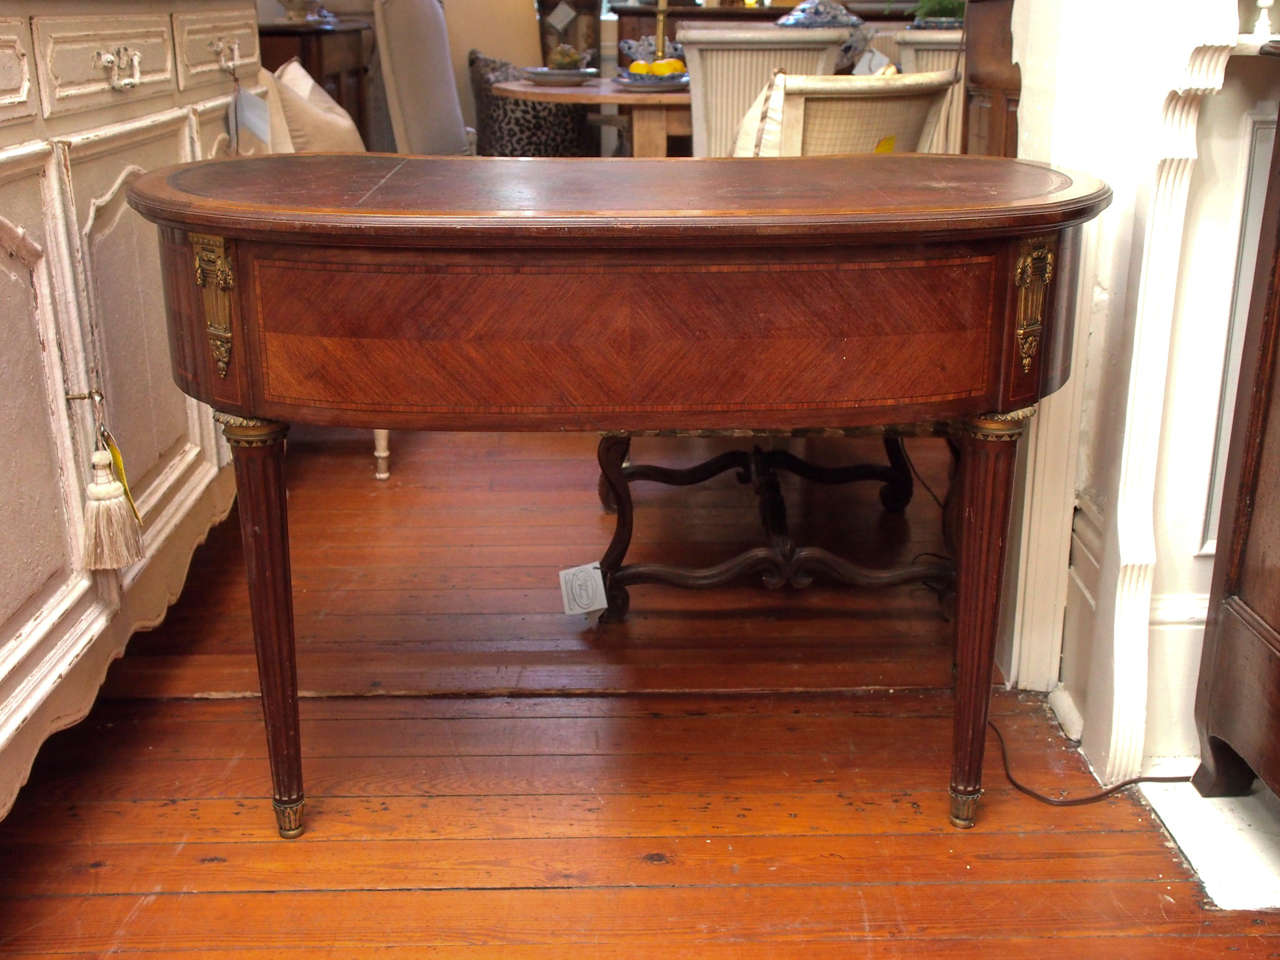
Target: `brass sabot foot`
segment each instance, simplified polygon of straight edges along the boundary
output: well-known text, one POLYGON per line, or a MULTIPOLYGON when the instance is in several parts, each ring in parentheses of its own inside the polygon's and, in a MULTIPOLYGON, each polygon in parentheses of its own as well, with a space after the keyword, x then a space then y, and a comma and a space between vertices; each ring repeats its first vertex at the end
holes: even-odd
POLYGON ((295 839, 303 833, 303 816, 304 800, 299 800, 291 803, 285 804, 273 800, 274 808, 280 836, 285 839, 295 839))
POLYGON ((953 825, 959 828, 966 829, 973 827, 975 823, 976 809, 981 793, 962 794, 950 790, 950 820, 953 825))

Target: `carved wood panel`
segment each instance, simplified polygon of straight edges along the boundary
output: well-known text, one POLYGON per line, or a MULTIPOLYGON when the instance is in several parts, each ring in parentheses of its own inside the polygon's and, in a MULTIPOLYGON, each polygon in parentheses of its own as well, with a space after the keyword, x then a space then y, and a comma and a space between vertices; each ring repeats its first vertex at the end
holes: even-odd
POLYGON ((0 160, 0 313, 7 319, 0 327, 0 354, 4 359, 5 389, 0 392, 0 450, 5 451, 5 495, 0 498, 0 555, 7 559, 0 567, 0 624, 27 612, 74 575, 68 527, 66 486, 77 490, 76 478, 68 476, 54 432, 44 428, 64 401, 52 389, 60 377, 56 353, 58 349, 48 303, 41 302, 42 283, 37 271, 47 270, 47 247, 40 207, 40 184, 43 165, 36 156, 11 166, 0 160))
POLYGON ((259 57, 259 46, 255 11, 251 6, 237 10, 213 13, 204 12, 173 14, 173 26, 178 85, 183 90, 202 85, 224 83, 228 75, 225 68, 233 68, 240 80, 252 80, 256 75, 259 57))
POLYGON ((115 105, 123 96, 134 101, 175 90, 175 82, 169 17, 163 14, 120 16, 33 16, 32 29, 37 51, 41 98, 45 117, 115 105))
POLYGON ((155 228, 134 213, 125 201, 127 183, 146 169, 188 160, 190 153, 187 113, 175 111, 155 119, 119 128, 113 136, 74 141, 68 149, 68 166, 75 212, 75 232, 84 273, 89 340, 93 344, 109 416, 125 458, 132 486, 139 497, 193 442, 188 402, 168 377, 168 351, 164 325, 163 293, 157 256, 155 228))
POLYGON ((33 72, 34 67, 30 54, 31 42, 28 22, 23 18, 0 18, 0 122, 32 116, 36 113, 36 87, 33 72))

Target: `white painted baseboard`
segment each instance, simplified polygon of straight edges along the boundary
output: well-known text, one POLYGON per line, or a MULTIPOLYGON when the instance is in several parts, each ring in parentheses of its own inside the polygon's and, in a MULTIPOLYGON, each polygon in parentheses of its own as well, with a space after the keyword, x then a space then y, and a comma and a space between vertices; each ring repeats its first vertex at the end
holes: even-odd
POLYGON ((1068 739, 1079 741, 1083 731, 1083 716, 1067 687, 1060 685, 1048 694, 1048 705, 1053 712, 1065 735, 1068 739))

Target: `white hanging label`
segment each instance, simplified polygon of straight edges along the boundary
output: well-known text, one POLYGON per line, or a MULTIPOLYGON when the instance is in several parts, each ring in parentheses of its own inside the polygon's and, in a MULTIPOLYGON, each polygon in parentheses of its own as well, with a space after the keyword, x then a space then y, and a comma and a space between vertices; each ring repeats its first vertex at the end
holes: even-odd
POLYGON ((559 576, 565 614, 583 614, 607 608, 607 600, 599 562, 559 571, 559 576))
POLYGON ((234 96, 234 121, 237 134, 241 136, 246 132, 266 146, 271 143, 269 112, 266 100, 243 89, 239 89, 234 96))

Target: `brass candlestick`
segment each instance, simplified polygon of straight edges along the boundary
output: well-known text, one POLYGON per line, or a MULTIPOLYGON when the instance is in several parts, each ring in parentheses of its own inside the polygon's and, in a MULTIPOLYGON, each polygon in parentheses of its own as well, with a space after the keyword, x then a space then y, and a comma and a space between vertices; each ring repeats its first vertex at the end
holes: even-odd
POLYGON ((668 6, 668 0, 657 0, 655 50, 655 61, 664 58, 666 45, 665 34, 666 19, 668 6))

